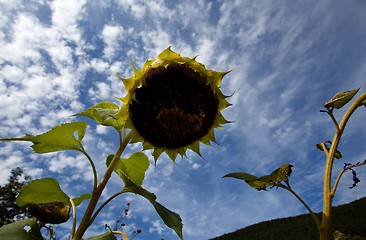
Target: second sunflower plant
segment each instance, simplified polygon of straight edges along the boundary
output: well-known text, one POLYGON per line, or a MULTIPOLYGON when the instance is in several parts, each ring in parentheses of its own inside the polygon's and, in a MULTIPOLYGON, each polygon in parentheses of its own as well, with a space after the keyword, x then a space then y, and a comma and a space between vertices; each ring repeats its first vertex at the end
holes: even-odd
MULTIPOLYGON (((183 57, 179 54, 172 51, 169 47, 157 56, 157 60, 147 60, 140 71, 133 66, 134 76, 127 78, 118 77, 122 80, 127 94, 123 97, 118 99, 122 101, 122 106, 109 102, 103 102, 73 116, 87 117, 102 125, 113 127, 118 132, 119 146, 116 152, 106 157, 107 170, 99 183, 94 162, 85 150, 81 143, 86 131, 86 122, 75 122, 62 124, 45 133, 36 136, 28 134, 20 138, 7 138, 0 141, 29 141, 33 143, 32 147, 35 152, 40 154, 65 150, 74 150, 83 153, 90 163, 94 177, 94 182, 91 194, 87 193, 75 198, 71 198, 62 191, 57 180, 51 178, 35 179, 22 189, 17 199, 17 204, 34 212, 35 219, 28 219, 17 222, 18 233, 24 233, 24 225, 32 228, 27 233, 35 239, 43 239, 39 229, 47 223, 57 224, 68 221, 71 208, 73 221, 70 240, 81 240, 84 234, 102 209, 112 200, 121 194, 129 192, 137 194, 147 199, 151 203, 166 225, 174 230, 179 237, 183 239, 182 229, 183 225, 181 217, 163 206, 156 201, 156 195, 143 188, 142 184, 149 165, 149 158, 141 151, 136 152, 127 158, 121 158, 122 154, 129 143, 141 142, 144 150, 152 149, 155 163, 164 151, 174 163, 178 154, 182 157, 186 156, 186 150, 190 149, 202 157, 200 151, 200 142, 209 145, 216 143, 214 130, 229 122, 222 116, 221 111, 231 105, 225 100, 229 97, 221 93, 220 86, 223 77, 229 72, 219 72, 207 69, 193 58, 183 57), (122 190, 114 194, 105 202, 98 205, 102 193, 113 172, 119 175, 124 184, 122 190), (88 199, 89 203, 79 224, 76 227, 76 208, 82 201, 88 199)), ((116 231, 111 231, 99 236, 94 237, 93 240, 104 239, 116 239, 115 234, 121 234, 124 240, 128 238, 126 234, 116 231)), ((8 236, 13 236, 9 228, 8 236)))

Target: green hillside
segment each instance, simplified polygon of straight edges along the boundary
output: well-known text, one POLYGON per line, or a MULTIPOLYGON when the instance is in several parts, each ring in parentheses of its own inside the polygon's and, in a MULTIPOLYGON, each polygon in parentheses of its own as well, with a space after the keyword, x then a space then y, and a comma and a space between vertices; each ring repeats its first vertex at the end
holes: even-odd
MULTIPOLYGON (((315 240, 320 238, 314 221, 309 214, 305 214, 294 217, 291 217, 271 220, 252 225, 236 231, 211 239, 214 240, 295 240, 315 240)), ((366 198, 362 198, 348 204, 341 205, 333 208, 332 219, 331 232, 337 230, 343 233, 355 233, 362 237, 366 237, 366 198)), ((318 212, 318 217, 321 217, 318 212)))

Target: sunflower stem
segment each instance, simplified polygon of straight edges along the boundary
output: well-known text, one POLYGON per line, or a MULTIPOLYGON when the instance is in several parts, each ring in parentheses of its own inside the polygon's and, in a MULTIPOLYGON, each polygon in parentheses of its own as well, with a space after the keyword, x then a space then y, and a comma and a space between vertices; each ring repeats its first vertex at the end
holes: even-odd
POLYGON ((366 92, 361 95, 361 96, 357 98, 344 115, 340 123, 338 128, 336 127, 335 134, 331 146, 329 150, 326 154, 327 158, 325 168, 323 188, 323 203, 322 224, 322 228, 319 229, 320 236, 320 240, 328 240, 330 236, 331 212, 332 201, 334 197, 335 190, 334 188, 332 192, 331 186, 332 170, 335 156, 341 137, 346 126, 348 121, 356 109, 361 106, 366 99, 366 92))
POLYGON ((106 171, 95 192, 93 192, 90 201, 82 219, 78 228, 75 235, 73 236, 73 240, 80 240, 89 226, 90 226, 93 221, 92 216, 96 206, 103 191, 105 187, 111 176, 111 175, 123 152, 128 143, 130 142, 132 134, 131 131, 123 138, 121 132, 119 132, 120 145, 109 166, 106 171))

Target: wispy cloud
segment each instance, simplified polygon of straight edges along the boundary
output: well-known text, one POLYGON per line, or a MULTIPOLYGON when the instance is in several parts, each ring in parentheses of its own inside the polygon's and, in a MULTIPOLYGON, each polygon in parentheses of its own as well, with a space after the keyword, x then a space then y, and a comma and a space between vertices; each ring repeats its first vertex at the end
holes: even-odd
MULTIPOLYGON (((0 1, 0 137, 17 137, 26 133, 39 134, 63 122, 78 120, 88 121, 87 134, 83 141, 86 149, 95 161, 100 179, 105 169, 105 157, 115 151, 118 135, 111 129, 97 125, 85 119, 68 117, 98 102, 109 101, 122 104, 112 96, 124 97, 123 83, 114 74, 127 78, 133 75, 132 62, 140 69, 148 57, 154 57, 168 46, 185 56, 192 57, 200 53, 197 59, 211 69, 225 71, 238 68, 226 76, 222 83, 222 91, 228 95, 235 94, 228 100, 235 105, 223 111, 225 118, 236 121, 215 132, 220 146, 213 147, 201 146, 206 162, 191 152, 187 152, 189 159, 178 160, 174 165, 164 154, 158 161, 156 168, 150 155, 151 167, 146 174, 144 187, 157 195, 158 201, 180 214, 183 218, 185 239, 207 239, 259 221, 307 212, 293 196, 281 190, 258 193, 243 182, 220 178, 227 173, 237 171, 249 172, 259 176, 267 174, 285 163, 294 164, 292 186, 317 210, 321 210, 321 198, 324 155, 314 147, 318 142, 331 140, 334 128, 327 114, 318 113, 324 103, 337 92, 364 87, 366 38, 365 3, 360 1, 337 3, 329 1, 286 2, 238 1, 185 1, 181 2, 156 0, 147 2, 125 0, 113 1, 0 1)), ((38 156, 24 143, 2 143, 0 147, 0 182, 4 183, 12 168, 22 165, 33 177, 55 176, 61 183, 63 190, 73 195, 92 191, 87 187, 91 182, 91 169, 84 156, 67 152, 38 156), (76 187, 73 181, 82 183, 76 187)), ((147 230, 142 238, 150 239, 152 235, 163 236, 167 239, 175 239, 175 235, 167 229, 146 200, 132 195, 127 195, 111 203, 110 209, 102 211, 103 217, 97 218, 96 225, 89 231, 88 236, 102 232, 104 223, 118 219, 114 212, 121 208, 121 201, 127 200, 136 203, 130 218, 136 221, 131 227, 145 226, 147 230)), ((356 162, 366 159, 362 151, 366 130, 359 127, 365 122, 361 110, 352 120, 341 144, 344 161, 356 162)), ((335 199, 337 205, 366 195, 361 187, 349 191, 350 177, 345 175, 335 199)), ((122 181, 115 175, 103 195, 103 199, 121 188, 122 181)), ((140 144, 129 145, 125 157, 142 148, 140 144)), ((363 169, 357 172, 362 184, 366 180, 366 174, 363 169)), ((335 166, 337 170, 342 168, 342 161, 335 166)))

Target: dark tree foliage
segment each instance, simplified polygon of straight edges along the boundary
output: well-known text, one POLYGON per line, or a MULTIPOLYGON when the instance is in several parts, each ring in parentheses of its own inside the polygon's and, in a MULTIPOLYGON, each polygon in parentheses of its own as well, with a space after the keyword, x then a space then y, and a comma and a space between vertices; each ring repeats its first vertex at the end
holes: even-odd
POLYGON ((21 181, 20 178, 24 172, 24 170, 18 167, 12 170, 9 178, 8 183, 2 186, 0 184, 0 227, 7 224, 24 218, 29 217, 28 214, 23 211, 20 206, 15 203, 17 195, 23 186, 30 180, 30 176, 24 176, 24 181, 21 181))

